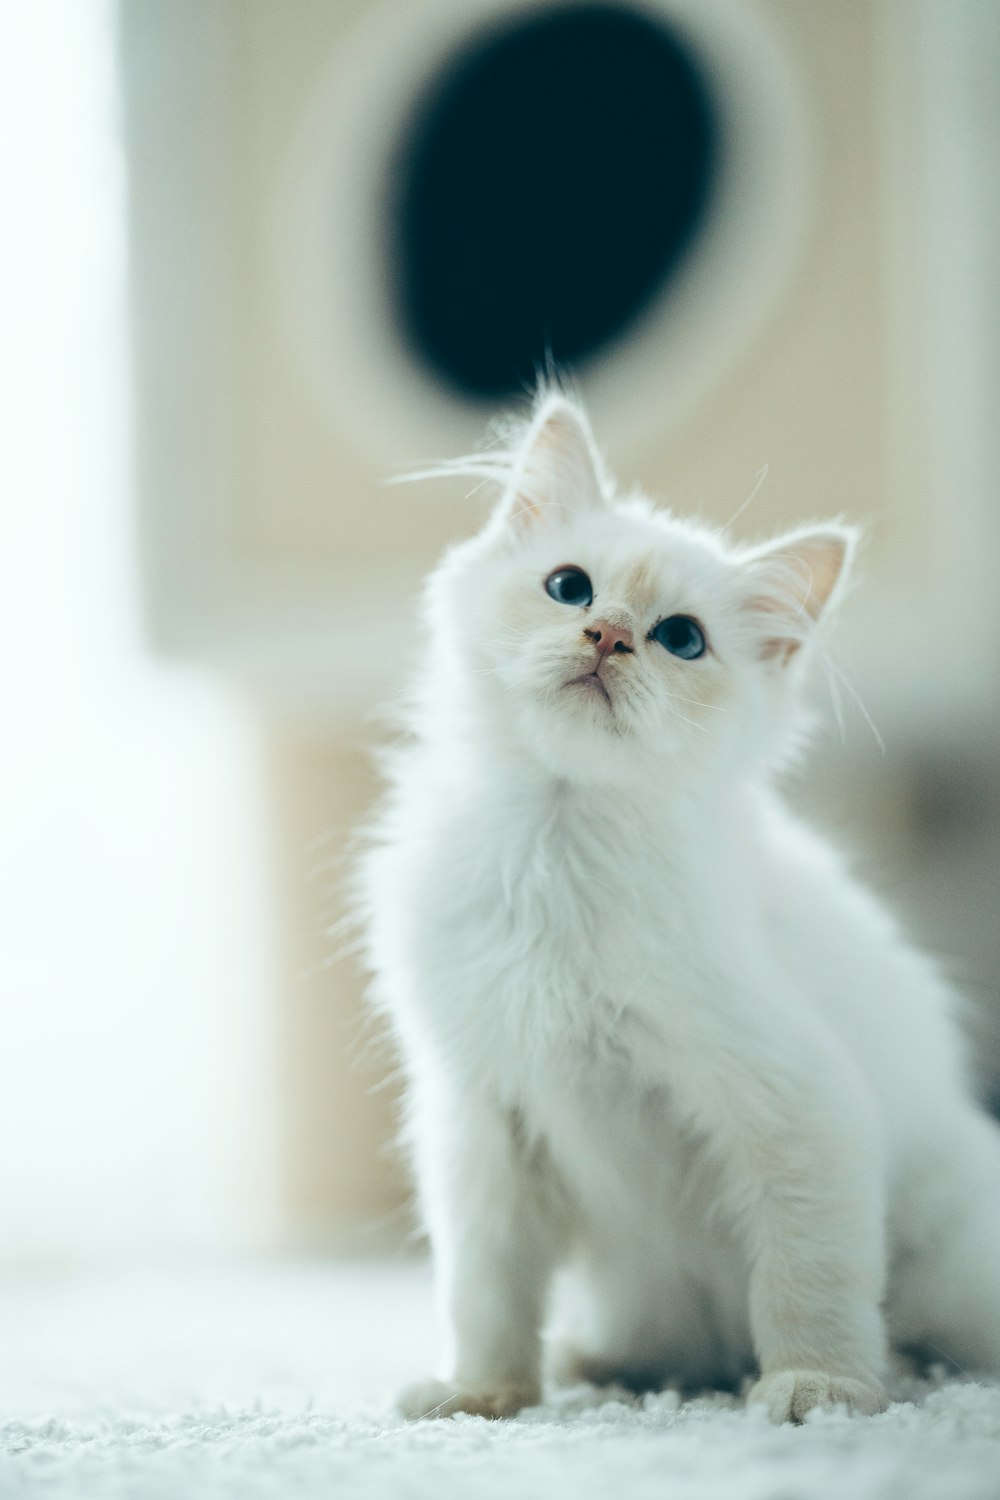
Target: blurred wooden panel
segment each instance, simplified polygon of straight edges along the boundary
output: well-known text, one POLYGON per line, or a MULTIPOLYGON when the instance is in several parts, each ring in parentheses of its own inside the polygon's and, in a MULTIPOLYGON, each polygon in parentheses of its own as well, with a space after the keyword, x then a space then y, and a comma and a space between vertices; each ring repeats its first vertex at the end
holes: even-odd
POLYGON ((349 866, 352 835, 376 791, 367 753, 349 740, 315 737, 275 723, 265 727, 275 860, 274 867, 284 972, 278 997, 279 1089, 283 1127, 278 1152, 285 1240, 300 1248, 368 1249, 405 1242, 411 1225, 403 1165, 393 1145, 397 1092, 393 1081, 393 1050, 365 1009, 358 959, 344 952, 350 937, 334 930, 344 914, 344 882, 349 866))

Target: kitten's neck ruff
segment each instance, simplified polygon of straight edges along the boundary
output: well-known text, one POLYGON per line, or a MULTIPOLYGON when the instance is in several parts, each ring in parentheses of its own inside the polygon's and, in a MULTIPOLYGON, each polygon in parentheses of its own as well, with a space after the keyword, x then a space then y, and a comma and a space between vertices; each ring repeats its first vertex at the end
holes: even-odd
POLYGON ((623 773, 600 775, 584 764, 577 775, 549 765, 533 751, 515 724, 499 724, 466 711, 453 721, 436 720, 433 732, 421 737, 437 792, 442 798, 454 798, 467 788, 474 802, 484 804, 504 820, 550 826, 554 821, 598 828, 603 838, 620 828, 624 843, 634 846, 646 839, 669 842, 681 864, 685 843, 731 844, 738 841, 753 813, 772 794, 766 778, 749 774, 723 777, 706 768, 698 775, 693 768, 664 758, 658 761, 634 755, 623 773))

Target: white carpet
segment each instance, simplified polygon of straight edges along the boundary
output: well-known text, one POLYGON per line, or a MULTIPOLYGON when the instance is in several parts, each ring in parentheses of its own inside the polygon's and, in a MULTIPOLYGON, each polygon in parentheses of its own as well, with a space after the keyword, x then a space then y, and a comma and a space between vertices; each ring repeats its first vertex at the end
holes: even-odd
POLYGON ((7 1279, 0 1287, 0 1497, 113 1500, 314 1500, 376 1500, 530 1500, 535 1497, 599 1500, 921 1500, 997 1500, 1000 1495, 1000 1388, 953 1379, 901 1386, 891 1410, 871 1420, 817 1412, 804 1428, 775 1428, 722 1397, 681 1404, 670 1394, 631 1401, 580 1387, 506 1424, 465 1417, 442 1423, 403 1424, 390 1409, 393 1390, 428 1367, 431 1339, 425 1269, 413 1266, 308 1265, 7 1279))

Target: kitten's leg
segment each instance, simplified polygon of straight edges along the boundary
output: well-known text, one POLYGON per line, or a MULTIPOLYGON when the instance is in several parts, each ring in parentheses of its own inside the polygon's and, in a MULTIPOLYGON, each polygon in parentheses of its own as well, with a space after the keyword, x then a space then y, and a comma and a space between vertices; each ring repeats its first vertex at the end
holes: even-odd
POLYGON ((737 1046, 720 1032, 710 1050, 685 1048, 683 1087, 693 1119, 721 1151, 730 1210, 748 1233, 751 1266, 749 1308, 752 1338, 761 1373, 748 1399, 765 1406, 774 1421, 801 1421, 812 1407, 837 1403, 867 1414, 884 1409, 885 1398, 880 1381, 886 1350, 880 1303, 884 1278, 884 1172, 876 1111, 865 1084, 828 1038, 811 1036, 807 1019, 789 1009, 774 1036, 742 1025, 737 1046))
POLYGON ((903 1347, 915 1349, 932 1362, 943 1359, 970 1373, 1000 1375, 1000 1136, 993 1121, 965 1106, 952 1119, 941 1122, 927 1146, 911 1164, 898 1204, 898 1253, 890 1285, 889 1316, 893 1337, 903 1347))
POLYGON ((407 1417, 448 1416, 460 1411, 493 1417, 508 1416, 540 1399, 540 1335, 549 1281, 559 1243, 560 1213, 543 1150, 527 1141, 517 1118, 483 1099, 467 1097, 445 1103, 440 1094, 414 1112, 414 1142, 421 1199, 433 1247, 438 1306, 445 1333, 444 1379, 419 1382, 402 1393, 399 1405, 407 1417))

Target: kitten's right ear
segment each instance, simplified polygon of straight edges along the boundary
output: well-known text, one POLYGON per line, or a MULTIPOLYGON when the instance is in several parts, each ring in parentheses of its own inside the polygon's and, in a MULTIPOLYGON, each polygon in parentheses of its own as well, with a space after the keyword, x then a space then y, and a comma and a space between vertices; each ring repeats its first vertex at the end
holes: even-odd
POLYGON ((500 508, 504 521, 522 533, 544 522, 546 518, 605 505, 605 488, 599 458, 583 411, 566 397, 551 393, 543 399, 515 456, 510 485, 500 508))
POLYGON ((748 595, 744 602, 744 612, 752 618, 759 633, 758 657, 786 665, 808 638, 840 592, 859 539, 858 529, 836 521, 824 525, 799 529, 751 551, 742 565, 748 584, 748 595))

